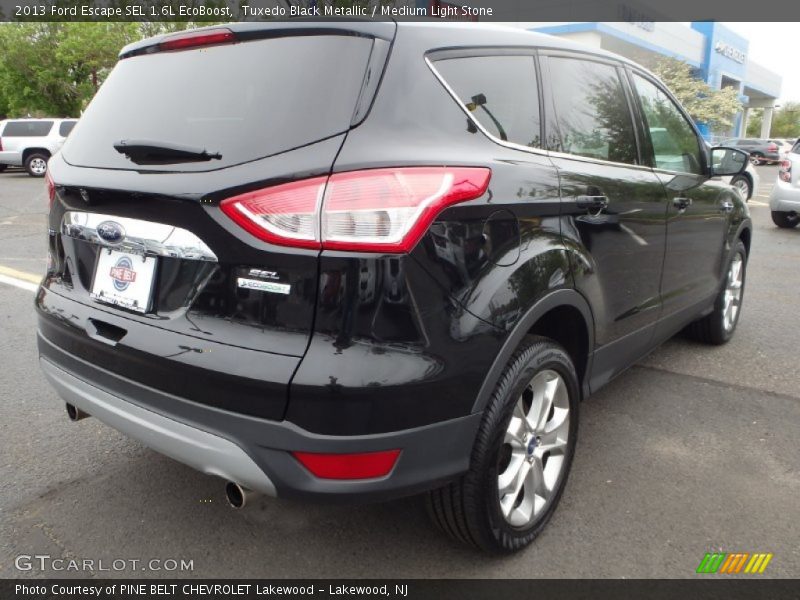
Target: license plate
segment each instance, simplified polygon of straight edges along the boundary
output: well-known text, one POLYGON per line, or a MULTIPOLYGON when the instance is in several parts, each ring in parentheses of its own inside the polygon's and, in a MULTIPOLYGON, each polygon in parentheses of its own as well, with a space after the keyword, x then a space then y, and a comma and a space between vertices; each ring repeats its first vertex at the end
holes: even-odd
POLYGON ((94 299, 138 312, 147 312, 150 308, 157 258, 149 257, 113 250, 101 249, 97 262, 91 294, 94 299))

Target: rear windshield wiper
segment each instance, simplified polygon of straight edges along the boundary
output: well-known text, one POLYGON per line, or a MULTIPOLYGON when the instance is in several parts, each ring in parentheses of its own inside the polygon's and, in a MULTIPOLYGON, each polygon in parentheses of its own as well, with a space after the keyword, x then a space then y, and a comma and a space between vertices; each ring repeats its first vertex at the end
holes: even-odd
POLYGON ((145 140, 134 140, 124 139, 112 144, 116 151, 123 154, 133 162, 140 165, 169 164, 192 162, 200 162, 212 160, 218 160, 223 157, 220 153, 209 152, 205 149, 183 145, 145 140))

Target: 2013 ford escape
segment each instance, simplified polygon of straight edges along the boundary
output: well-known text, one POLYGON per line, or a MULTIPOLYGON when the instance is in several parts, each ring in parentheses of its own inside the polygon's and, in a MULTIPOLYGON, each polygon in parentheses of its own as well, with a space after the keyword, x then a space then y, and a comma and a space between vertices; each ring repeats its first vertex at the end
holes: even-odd
POLYGON ((496 27, 378 22, 237 23, 155 38, 129 45, 49 169, 49 266, 36 299, 41 367, 75 419, 92 415, 171 457, 228 481, 228 498, 239 507, 255 492, 283 496, 372 501, 426 491, 433 521, 454 537, 488 551, 521 549, 542 530, 560 500, 575 449, 580 401, 663 341, 686 327, 698 338, 717 345, 730 339, 739 319, 752 227, 742 197, 716 177, 740 174, 748 156, 734 149, 708 149, 684 111, 653 75, 621 57, 549 37, 496 27))

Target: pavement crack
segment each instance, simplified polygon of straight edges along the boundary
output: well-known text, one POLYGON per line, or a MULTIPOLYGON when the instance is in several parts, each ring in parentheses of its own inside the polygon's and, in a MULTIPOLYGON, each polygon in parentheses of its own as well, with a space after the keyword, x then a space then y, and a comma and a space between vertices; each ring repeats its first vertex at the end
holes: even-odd
POLYGON ((796 396, 764 389, 706 377, 684 373, 677 371, 655 366, 640 364, 635 364, 631 369, 638 369, 647 370, 679 376, 695 382, 704 383, 718 387, 743 391, 796 402, 800 400, 800 396, 796 396))

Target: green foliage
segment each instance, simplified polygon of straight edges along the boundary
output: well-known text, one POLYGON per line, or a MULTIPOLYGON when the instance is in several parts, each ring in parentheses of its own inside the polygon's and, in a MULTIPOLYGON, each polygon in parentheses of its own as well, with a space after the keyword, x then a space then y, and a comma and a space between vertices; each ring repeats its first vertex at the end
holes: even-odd
POLYGON ((653 72, 664 82, 689 113, 696 121, 706 123, 715 128, 723 129, 731 126, 735 115, 742 110, 742 105, 738 98, 738 91, 733 88, 724 88, 720 90, 716 90, 694 75, 692 67, 687 63, 679 59, 663 57, 659 59, 652 67, 653 72))
POLYGON ((123 46, 139 37, 138 25, 134 23, 39 22, 35 23, 0 23, 0 107, 10 116, 40 115, 55 116, 78 116, 117 60, 117 54, 123 46))
MULTIPOLYGON (((773 116, 770 137, 787 138, 792 139, 800 137, 800 102, 789 102, 775 110, 773 116)), ((763 118, 763 109, 759 108, 751 111, 748 121, 747 130, 747 137, 761 137, 761 129, 763 118)))

